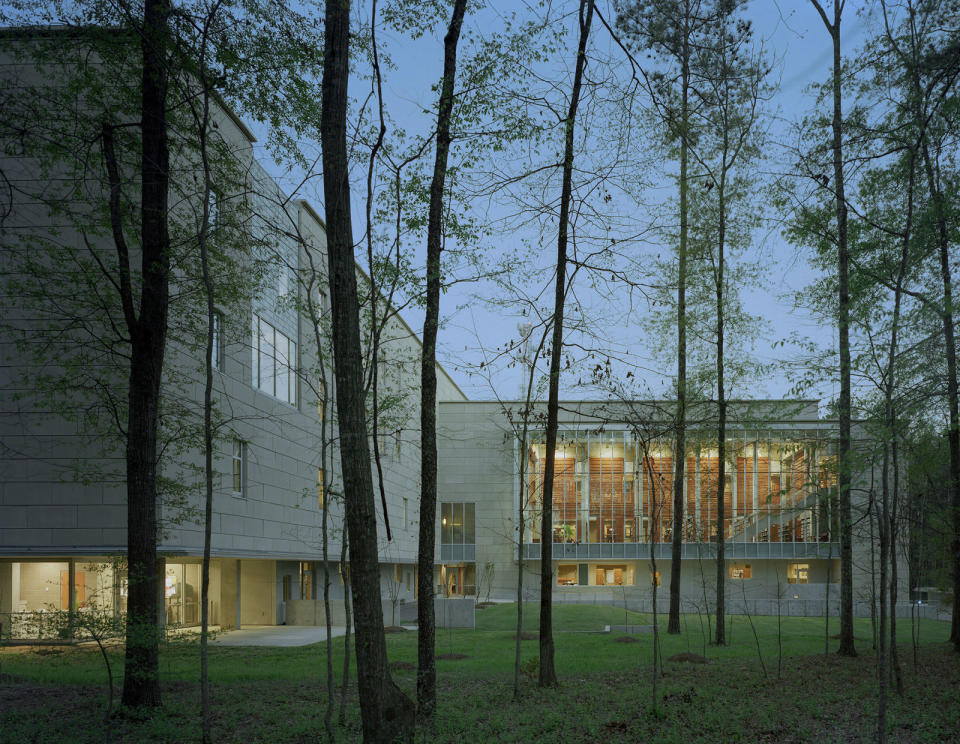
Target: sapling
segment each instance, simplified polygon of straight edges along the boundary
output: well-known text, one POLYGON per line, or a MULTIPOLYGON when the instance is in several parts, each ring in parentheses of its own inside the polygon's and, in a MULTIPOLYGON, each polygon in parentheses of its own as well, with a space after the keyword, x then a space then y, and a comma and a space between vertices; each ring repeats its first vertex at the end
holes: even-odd
POLYGON ((741 582, 741 590, 743 598, 744 610, 749 622, 755 640, 757 651, 764 677, 767 678, 767 672, 762 653, 757 631, 753 623, 751 613, 749 612, 745 589, 745 584, 741 582))

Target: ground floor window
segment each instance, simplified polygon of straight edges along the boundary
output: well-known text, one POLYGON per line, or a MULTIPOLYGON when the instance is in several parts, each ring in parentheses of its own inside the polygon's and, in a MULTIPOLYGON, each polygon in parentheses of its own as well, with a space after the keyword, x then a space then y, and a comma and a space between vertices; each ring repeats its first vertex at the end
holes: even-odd
POLYGON ((617 586, 634 585, 634 564, 582 564, 558 564, 557 569, 557 586, 617 586))
POLYGON ((169 563, 165 566, 164 589, 166 617, 168 625, 198 625, 200 621, 199 613, 200 607, 200 573, 201 567, 199 563, 169 563))
POLYGON ((632 566, 624 565, 598 565, 595 569, 595 581, 598 586, 611 586, 633 585, 633 570, 632 566))
POLYGON ((650 577, 652 587, 653 586, 659 587, 662 585, 661 574, 658 570, 657 572, 651 572, 650 577))
POLYGON ((752 579, 752 568, 750 564, 732 564, 729 568, 729 578, 736 580, 752 579))
POLYGON ((299 562, 299 580, 300 598, 307 600, 314 599, 314 567, 312 562, 299 562))
POLYGON ((562 564, 558 566, 558 580, 557 582, 559 586, 573 586, 578 584, 578 569, 576 564, 562 564))
POLYGON ((789 563, 787 569, 787 581, 791 584, 804 584, 808 583, 809 564, 805 563, 789 563))

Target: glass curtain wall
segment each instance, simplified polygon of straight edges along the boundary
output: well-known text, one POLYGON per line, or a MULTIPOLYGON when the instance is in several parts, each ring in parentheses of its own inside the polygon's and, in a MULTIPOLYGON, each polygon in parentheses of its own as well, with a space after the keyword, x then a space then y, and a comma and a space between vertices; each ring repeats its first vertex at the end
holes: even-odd
MULTIPOLYGON (((665 436, 640 443, 628 430, 592 432, 565 432, 558 439, 555 464, 552 535, 555 543, 629 543, 672 542, 675 444, 665 436)), ((734 432, 726 444, 723 533, 729 542, 828 542, 837 532, 835 453, 833 444, 819 431, 743 431, 734 432)), ((719 473, 719 452, 708 432, 693 432, 688 437, 683 488, 683 542, 715 542, 721 526, 717 524, 719 473)), ((528 450, 525 494, 529 542, 541 540, 540 515, 546 452, 542 436, 533 436, 528 450)))

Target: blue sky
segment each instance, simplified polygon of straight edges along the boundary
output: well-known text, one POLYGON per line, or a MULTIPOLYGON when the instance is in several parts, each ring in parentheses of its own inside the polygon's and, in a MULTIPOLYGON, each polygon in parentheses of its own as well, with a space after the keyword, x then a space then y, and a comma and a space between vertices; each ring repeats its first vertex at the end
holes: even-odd
MULTIPOLYGON (((748 14, 757 36, 777 63, 772 77, 778 88, 769 103, 771 144, 765 146, 765 158, 755 166, 760 173, 778 172, 790 159, 774 142, 788 137, 792 123, 811 110, 815 102, 808 89, 813 82, 827 80, 832 62, 831 42, 812 4, 798 0, 759 0, 750 4, 748 14)), ((477 368, 484 354, 518 338, 517 323, 523 319, 515 307, 492 309, 482 302, 495 290, 488 284, 456 284, 442 298, 441 316, 446 319, 439 338, 440 361, 471 398, 516 398, 520 388, 519 368, 487 367, 479 375, 477 368)), ((836 338, 833 329, 792 306, 791 294, 818 278, 803 255, 784 242, 775 223, 756 231, 743 260, 761 262, 769 270, 760 285, 743 290, 744 303, 751 312, 764 318, 769 328, 757 337, 752 354, 761 362, 776 361, 791 353, 791 346, 772 348, 773 343, 796 333, 828 345, 836 338)), ((411 133, 428 131, 433 122, 436 94, 431 88, 438 80, 442 66, 442 34, 447 20, 439 18, 433 33, 414 41, 381 28, 379 41, 392 60, 393 68, 385 71, 384 90, 386 107, 396 125, 411 133)), ((648 347, 657 345, 641 307, 635 320, 617 314, 617 306, 626 300, 615 292, 605 301, 585 287, 579 290, 595 318, 619 317, 610 327, 611 344, 635 354, 650 394, 663 394, 673 371, 669 361, 657 358, 648 347)), ((499 224, 494 235, 481 243, 481 250, 492 256, 525 240, 543 246, 528 268, 530 288, 545 287, 544 305, 550 304, 556 237, 547 230, 540 234, 526 226, 510 230, 499 224)), ((738 397, 779 397, 788 395, 793 382, 783 372, 772 372, 730 391, 738 397)), ((482 15, 467 16, 463 37, 484 35, 520 4, 492 2, 482 15)), ((843 34, 845 55, 851 53, 862 40, 865 23, 856 12, 858 5, 851 2, 845 11, 843 34)), ((603 391, 575 385, 586 374, 576 368, 562 381, 566 398, 602 397, 603 391)), ((362 228, 364 184, 358 171, 352 179, 355 232, 362 228)), ((601 26, 595 24, 593 38, 598 51, 614 58, 619 52, 601 26)), ((565 70, 572 67, 573 49, 559 49, 551 63, 561 81, 565 70)), ((320 179, 312 179, 300 192, 322 211, 320 179)), ((832 397, 837 385, 827 381, 805 393, 805 397, 832 397)), ((673 188, 662 179, 644 198, 665 198, 673 188)), ((422 326, 422 311, 413 308, 402 315, 415 330, 422 326)), ((659 252, 664 248, 649 240, 624 250, 659 252)), ((356 80, 350 93, 362 98, 369 84, 356 80)), ((412 245, 414 266, 422 264, 424 247, 412 245)), ((482 216, 498 219, 506 208, 496 205, 482 216)), ((609 19, 615 16, 607 1, 598 5, 609 19)), ((629 215, 632 206, 625 204, 620 213, 629 215)), ((370 13, 363 4, 354 13, 370 13)), ((555 12, 565 6, 556 2, 555 12)))

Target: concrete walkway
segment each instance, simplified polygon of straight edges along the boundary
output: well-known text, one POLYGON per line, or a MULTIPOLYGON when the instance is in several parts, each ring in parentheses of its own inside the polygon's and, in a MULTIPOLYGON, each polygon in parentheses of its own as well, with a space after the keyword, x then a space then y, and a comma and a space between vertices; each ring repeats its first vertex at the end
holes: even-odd
MULTIPOLYGON (((322 626, 247 626, 237 630, 232 630, 221 633, 211 643, 215 645, 230 646, 298 647, 326 641, 326 628, 322 626)), ((335 638, 344 636, 346 631, 345 626, 332 626, 331 631, 331 637, 335 638)))

